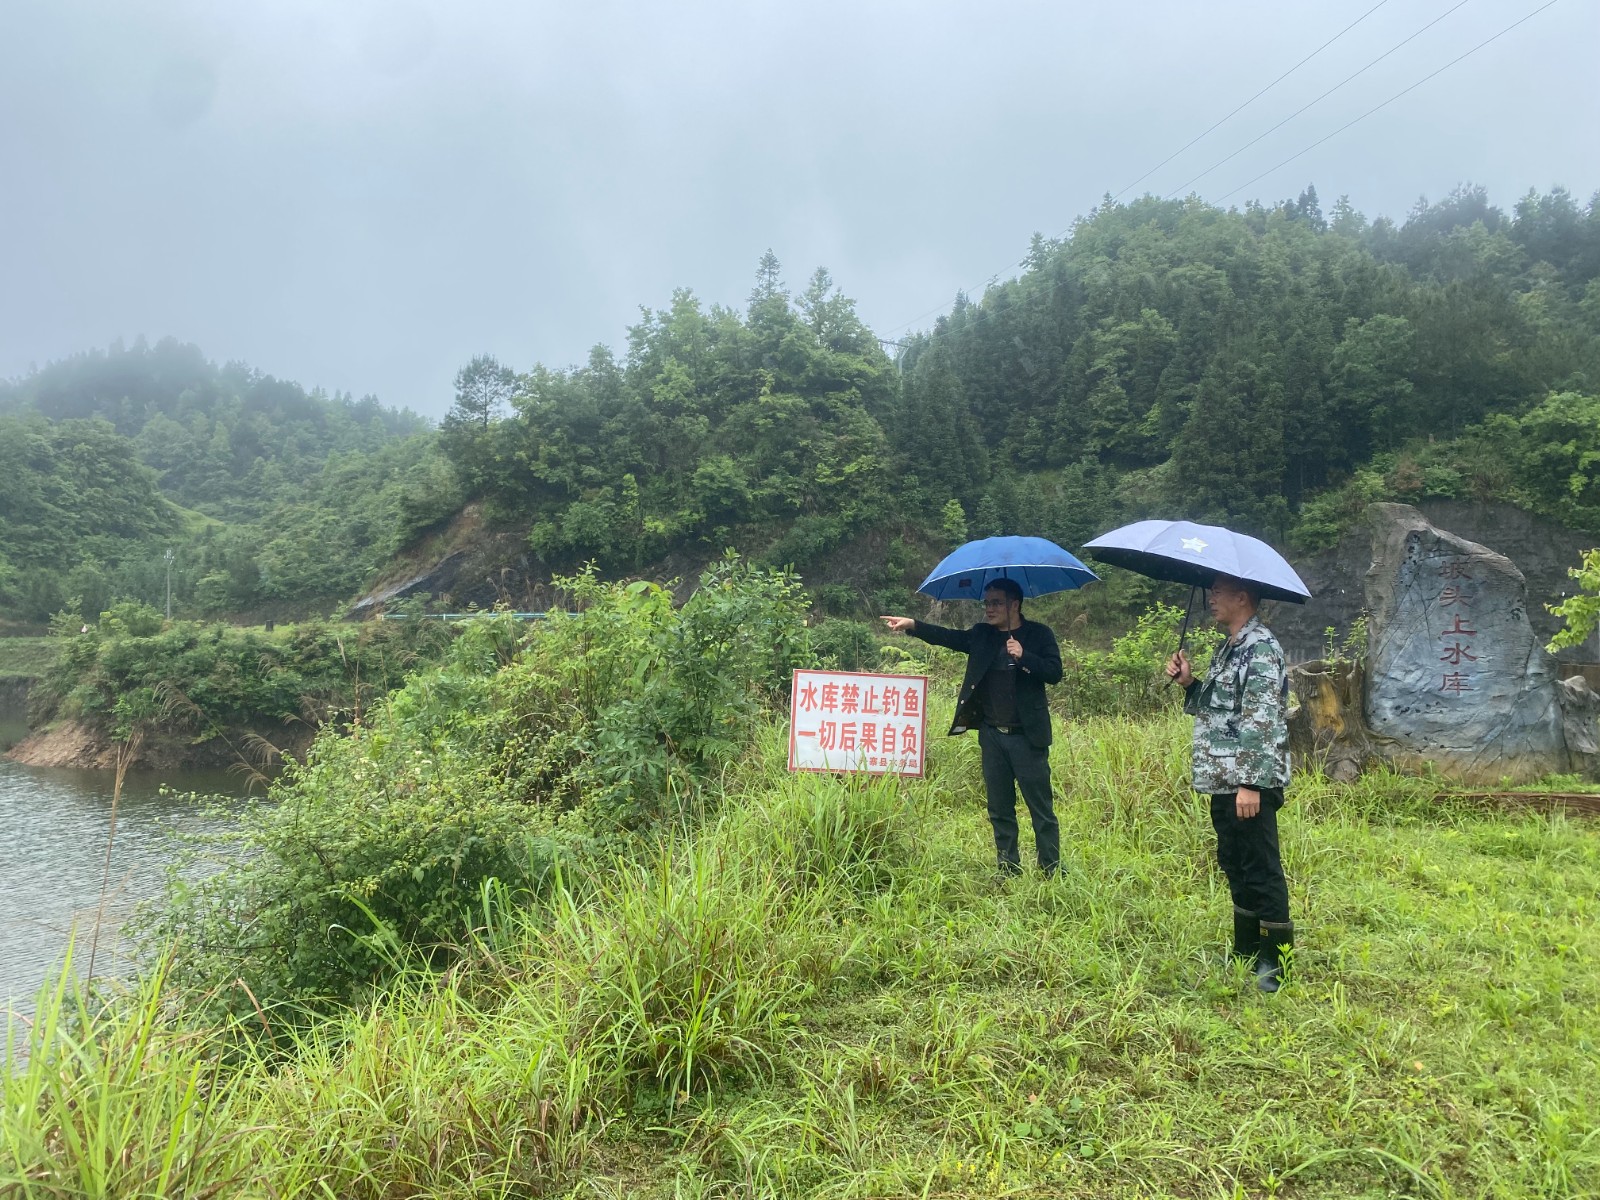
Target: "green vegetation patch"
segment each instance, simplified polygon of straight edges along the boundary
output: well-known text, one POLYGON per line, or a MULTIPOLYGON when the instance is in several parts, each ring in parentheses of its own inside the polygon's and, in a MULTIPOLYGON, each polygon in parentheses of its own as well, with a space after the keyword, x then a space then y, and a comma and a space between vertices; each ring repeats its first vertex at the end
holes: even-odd
POLYGON ((46 637, 2 637, 0 641, 0 679, 11 678, 35 679, 44 675, 55 663, 59 655, 60 643, 46 637))
POLYGON ((403 687, 344 729, 326 728, 303 765, 290 765, 268 800, 244 814, 231 867, 175 894, 148 922, 155 937, 181 946, 172 971, 214 1014, 251 1017, 256 1002, 310 1014, 353 1001, 393 978, 398 955, 443 964, 454 961, 483 917, 483 891, 491 882, 523 900, 548 893, 558 873, 606 874, 613 855, 632 855, 655 830, 715 802, 705 789, 744 755, 768 705, 787 692, 790 668, 804 660, 804 601, 792 577, 728 561, 705 573, 689 602, 675 608, 670 590, 653 584, 603 585, 592 574, 561 581, 580 613, 525 626, 504 615, 465 623, 442 663, 415 671, 403 687))
POLYGON ((30 723, 37 727, 61 717, 98 724, 124 739, 136 733, 181 732, 199 742, 232 729, 299 726, 313 730, 329 722, 360 722, 364 710, 401 683, 409 672, 438 658, 455 631, 445 623, 414 620, 357 624, 306 622, 273 632, 188 621, 165 622, 156 609, 133 600, 116 604, 94 624, 82 628, 74 618, 60 617, 45 644, 50 656, 39 683, 30 691, 30 723))
MULTIPOLYGON (((768 727, 710 823, 587 880, 568 879, 531 905, 488 888, 471 951, 444 975, 413 968, 373 1001, 296 1034, 274 1063, 253 1054, 224 1065, 204 1035, 172 1029, 149 982, 143 1008, 105 1021, 97 1039, 65 1039, 45 1008, 28 1068, 7 1081, 0 1135, 0 1185, 53 1180, 73 1194, 183 1195, 183 1173, 277 1196, 499 1195, 694 1196, 1028 1196, 1581 1197, 1600 1189, 1600 1083, 1592 1066, 1600 1020, 1595 911, 1600 855, 1593 829, 1550 816, 1507 816, 1435 806, 1429 785, 1380 775, 1348 788, 1301 777, 1282 819, 1300 937, 1288 987, 1264 998, 1224 953, 1230 914, 1203 808, 1184 787, 1187 723, 1172 716, 1143 722, 1101 718, 1067 727, 1054 752, 1064 850, 1060 877, 995 884, 975 745, 941 742, 928 779, 901 785, 785 774, 782 730, 768 727)), ((269 1005, 248 1019, 265 1028, 290 1019, 269 1005)))
MULTIPOLYGON (((205 1189, 274 1196, 943 1197, 1590 1197, 1600 1191, 1599 839, 1579 820, 1437 800, 1438 781, 1374 774, 1346 787, 1302 772, 1279 819, 1298 935, 1284 990, 1266 997, 1227 952, 1233 923, 1206 807, 1188 788, 1190 729, 1172 694, 1146 686, 1181 614, 1162 608, 1104 652, 1075 651, 1057 700, 1071 711, 1051 752, 1063 851, 1057 878, 996 876, 976 739, 937 739, 919 781, 788 773, 780 706, 790 669, 812 654, 794 578, 728 559, 678 608, 661 586, 564 579, 579 613, 524 628, 504 616, 467 624, 440 664, 421 670, 344 732, 325 730, 311 757, 242 818, 229 866, 197 884, 182 881, 143 924, 148 969, 127 994, 58 988, 12 1036, 17 1069, 0 1079, 0 1194, 179 1197, 205 1189)), ((877 647, 879 664, 937 677, 929 729, 948 721, 958 658, 899 642, 877 647)), ((163 636, 126 611, 120 654, 163 636)), ((871 650, 829 629, 828 654, 871 650)))
POLYGON ((330 396, 232 364, 210 364, 196 348, 166 338, 152 347, 143 341, 71 357, 0 386, 0 587, 0 611, 36 623, 65 608, 82 619, 132 597, 164 607, 169 596, 179 616, 215 615, 263 606, 306 611, 349 595, 419 531, 452 516, 463 499, 426 423, 414 414, 385 408, 371 397, 330 396))

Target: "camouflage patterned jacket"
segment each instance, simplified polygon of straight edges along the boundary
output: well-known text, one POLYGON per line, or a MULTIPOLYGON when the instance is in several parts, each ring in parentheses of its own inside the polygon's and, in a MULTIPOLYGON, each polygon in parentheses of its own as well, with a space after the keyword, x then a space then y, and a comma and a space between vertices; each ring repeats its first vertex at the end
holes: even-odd
POLYGON ((1290 776, 1287 724, 1288 681, 1283 648, 1258 617, 1252 617, 1236 635, 1218 648, 1205 678, 1189 685, 1183 709, 1196 717, 1193 742, 1193 788, 1201 793, 1218 794, 1235 791, 1240 786, 1259 788, 1287 786, 1290 776))

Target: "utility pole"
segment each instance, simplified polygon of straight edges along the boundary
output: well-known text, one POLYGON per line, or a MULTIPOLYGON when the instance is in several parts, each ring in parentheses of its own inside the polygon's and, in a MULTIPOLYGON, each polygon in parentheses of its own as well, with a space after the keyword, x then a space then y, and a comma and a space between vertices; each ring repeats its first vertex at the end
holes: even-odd
POLYGON ((171 618, 172 591, 171 584, 171 575, 174 552, 170 547, 165 551, 164 558, 166 565, 166 602, 165 619, 170 622, 171 618))

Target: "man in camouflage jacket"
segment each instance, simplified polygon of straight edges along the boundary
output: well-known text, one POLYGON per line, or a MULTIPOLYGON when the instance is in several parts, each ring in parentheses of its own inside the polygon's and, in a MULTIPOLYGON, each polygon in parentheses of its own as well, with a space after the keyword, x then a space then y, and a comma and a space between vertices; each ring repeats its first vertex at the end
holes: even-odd
POLYGON ((1258 617, 1259 594, 1251 584, 1220 576, 1210 591, 1211 613, 1230 635, 1215 654, 1204 680, 1196 679, 1181 649, 1167 664, 1167 674, 1186 688, 1185 711, 1195 716, 1192 787, 1209 796, 1219 864, 1227 878, 1234 905, 1236 955, 1253 963, 1258 988, 1269 993, 1278 989, 1286 950, 1294 944, 1287 886, 1280 858, 1277 818, 1290 777, 1287 728, 1288 682, 1283 648, 1258 617))

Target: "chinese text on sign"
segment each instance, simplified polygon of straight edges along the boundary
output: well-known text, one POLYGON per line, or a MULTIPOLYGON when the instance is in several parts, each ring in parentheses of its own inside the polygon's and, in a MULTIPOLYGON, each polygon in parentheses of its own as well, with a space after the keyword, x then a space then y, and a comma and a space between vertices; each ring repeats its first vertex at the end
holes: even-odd
POLYGON ((796 670, 793 675, 789 766, 791 770, 849 771, 917 776, 923 775, 927 677, 811 670, 796 670))

